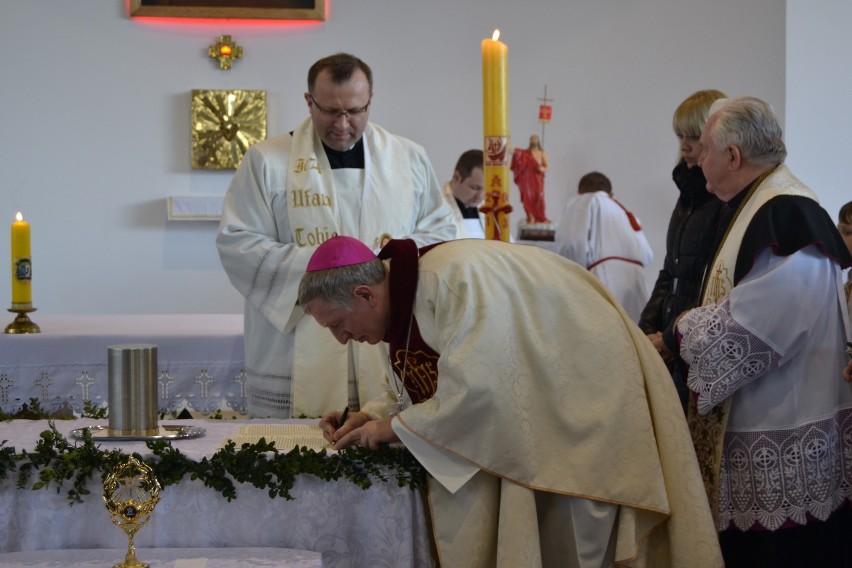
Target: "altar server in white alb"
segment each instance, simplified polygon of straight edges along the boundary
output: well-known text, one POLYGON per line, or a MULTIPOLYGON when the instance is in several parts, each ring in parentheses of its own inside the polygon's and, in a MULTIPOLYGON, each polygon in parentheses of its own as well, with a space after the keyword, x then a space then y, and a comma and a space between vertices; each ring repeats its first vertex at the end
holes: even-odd
POLYGON ((587 268, 614 294, 634 322, 638 321, 649 296, 644 271, 653 259, 653 252, 636 217, 612 197, 611 181, 603 173, 591 172, 581 178, 578 187, 578 194, 566 202, 555 235, 555 251, 587 268))
POLYGON ((387 350, 377 346, 339 345, 296 305, 298 285, 312 251, 335 233, 355 236, 376 250, 389 239, 408 236, 423 245, 456 237, 451 213, 442 196, 440 183, 423 148, 407 139, 393 135, 368 120, 373 94, 372 70, 366 63, 352 55, 339 53, 317 61, 308 72, 308 91, 304 94, 310 116, 291 133, 257 143, 248 150, 227 192, 217 240, 221 261, 233 285, 245 298, 244 319, 248 406, 252 417, 318 416, 331 408, 353 407, 380 394, 388 378, 387 350))
POLYGON ((687 384, 694 396, 690 398, 689 421, 728 568, 795 567, 846 568, 852 563, 852 387, 841 379, 847 356, 845 350, 850 333, 841 275, 852 259, 828 213, 817 202, 815 193, 792 174, 785 164, 786 150, 780 127, 768 103, 750 96, 715 100, 700 139, 702 150, 699 159, 709 190, 722 201, 723 238, 711 257, 702 287, 701 306, 684 313, 676 323, 681 356, 689 366, 687 384))
POLYGON ((394 389, 341 422, 341 410, 330 411, 319 423, 336 450, 354 444, 373 448, 400 440, 430 473, 428 495, 441 568, 573 566, 584 568, 610 566, 720 568, 721 555, 681 406, 665 364, 642 332, 633 324, 601 282, 580 266, 542 248, 476 239, 450 241, 419 249, 412 240, 392 240, 376 257, 364 244, 339 236, 318 247, 300 287, 300 304, 339 341, 388 342, 395 371, 394 389))

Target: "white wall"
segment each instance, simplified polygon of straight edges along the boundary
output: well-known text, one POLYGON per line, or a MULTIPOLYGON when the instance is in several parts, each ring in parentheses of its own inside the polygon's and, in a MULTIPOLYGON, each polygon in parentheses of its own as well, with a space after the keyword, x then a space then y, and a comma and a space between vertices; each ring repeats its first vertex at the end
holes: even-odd
MULTIPOLYGON (((376 93, 371 119, 426 146, 441 179, 448 179, 458 154, 481 143, 481 79, 479 44, 497 26, 509 48, 510 124, 515 144, 524 147, 530 134, 541 132, 536 110, 546 84, 555 110, 544 140, 553 167, 547 179, 548 214, 558 218, 562 202, 582 174, 597 168, 611 177, 618 198, 641 218, 658 257, 648 277, 652 281, 664 255, 664 232, 677 194, 669 177, 677 154, 670 123, 674 107, 694 90, 710 87, 767 98, 783 116, 788 109, 785 84, 785 4, 776 0, 642 0, 527 0, 329 0, 329 17, 324 23, 286 26, 144 22, 127 18, 126 0, 21 0, 0 3, 0 51, 3 55, 0 135, 0 220, 11 223, 15 211, 22 210, 33 228, 34 303, 41 313, 164 313, 241 312, 241 300, 222 272, 214 245, 215 223, 165 222, 165 198, 170 195, 222 195, 232 174, 189 169, 189 92, 195 88, 267 89, 270 135, 289 131, 307 115, 302 96, 307 68, 317 58, 345 49, 363 58, 374 68, 376 93), (223 72, 206 50, 222 34, 230 34, 245 51, 245 57, 223 72)), ((8 259, 8 230, 0 228, 0 258, 8 259)), ((807 17, 804 0, 791 0, 790 14, 807 17)), ((0 302, 9 301, 9 276, 0 277, 0 302)), ((817 0, 837 11, 842 1, 817 0)), ((516 187, 512 203, 522 212, 516 187)))
POLYGON ((788 152, 787 163, 797 176, 812 187, 819 197, 822 205, 836 223, 838 210, 843 204, 852 200, 852 185, 847 171, 852 161, 852 148, 850 134, 852 130, 852 76, 849 72, 849 63, 852 59, 852 42, 849 32, 852 27, 852 4, 845 0, 787 0, 787 128, 785 133, 788 152))

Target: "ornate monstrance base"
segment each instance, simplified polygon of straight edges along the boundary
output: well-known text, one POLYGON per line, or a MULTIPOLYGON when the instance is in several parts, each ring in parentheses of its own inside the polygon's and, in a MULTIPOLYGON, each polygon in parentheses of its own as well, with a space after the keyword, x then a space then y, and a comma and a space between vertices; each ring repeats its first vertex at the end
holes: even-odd
POLYGON ((104 483, 104 493, 103 498, 107 508, 112 516, 112 522, 124 530, 129 540, 128 549, 123 562, 115 564, 113 568, 149 568, 149 565, 139 562, 136 557, 134 539, 136 533, 147 523, 154 508, 159 500, 160 486, 150 467, 131 456, 125 464, 117 467, 107 477, 104 483))

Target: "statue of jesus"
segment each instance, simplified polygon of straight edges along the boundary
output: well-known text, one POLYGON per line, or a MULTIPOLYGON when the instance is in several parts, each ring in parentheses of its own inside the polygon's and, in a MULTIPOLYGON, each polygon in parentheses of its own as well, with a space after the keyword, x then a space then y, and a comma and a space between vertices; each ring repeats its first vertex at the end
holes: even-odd
POLYGON ((546 216, 544 190, 544 176, 549 167, 546 153, 542 147, 538 135, 531 135, 528 149, 519 148, 514 150, 511 163, 511 169, 514 175, 514 180, 520 191, 522 203, 526 213, 526 224, 552 223, 546 216))

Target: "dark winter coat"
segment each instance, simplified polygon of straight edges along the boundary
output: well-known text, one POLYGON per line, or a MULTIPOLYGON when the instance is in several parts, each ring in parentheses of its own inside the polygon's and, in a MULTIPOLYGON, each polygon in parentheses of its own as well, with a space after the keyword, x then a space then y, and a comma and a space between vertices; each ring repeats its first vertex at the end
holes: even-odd
MULTIPOLYGON (((684 161, 674 168, 672 175, 680 194, 671 216, 666 239, 666 255, 650 298, 640 317, 639 326, 646 334, 663 331, 663 338, 670 350, 677 355, 678 349, 673 330, 673 322, 684 311, 696 306, 704 273, 714 246, 721 201, 706 190, 706 181, 702 171, 697 165, 689 169, 684 161)), ((683 403, 688 395, 684 363, 678 358, 669 367, 683 403)))

